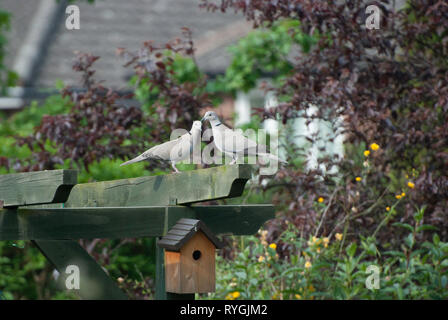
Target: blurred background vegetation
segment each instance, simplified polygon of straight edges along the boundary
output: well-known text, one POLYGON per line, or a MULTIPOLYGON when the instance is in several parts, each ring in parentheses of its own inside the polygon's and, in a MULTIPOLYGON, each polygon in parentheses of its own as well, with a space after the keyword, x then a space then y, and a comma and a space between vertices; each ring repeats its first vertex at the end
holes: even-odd
MULTIPOLYGON (((256 21, 257 27, 228 50, 232 57, 226 73, 210 80, 196 65, 190 31, 183 29, 181 41, 171 41, 158 47, 145 43, 138 55, 124 49, 119 53, 134 73, 129 82, 142 108, 134 109, 119 105, 119 95, 101 85, 100 80, 86 74, 95 69, 96 56, 79 54, 73 70, 84 75, 83 92, 74 91, 59 80, 54 85, 61 93, 50 96, 42 103, 35 102, 15 114, 0 114, 0 174, 41 169, 77 168, 80 183, 168 173, 169 169, 150 163, 141 163, 119 168, 123 160, 169 137, 170 130, 176 127, 189 127, 191 121, 199 118, 202 106, 221 103, 223 94, 236 95, 238 91, 249 91, 260 86, 260 80, 269 75, 270 82, 261 86, 276 93, 280 103, 270 111, 261 106, 243 128, 262 128, 265 120, 270 117, 280 123, 282 152, 288 156, 289 165, 272 177, 258 176, 251 180, 242 198, 223 200, 218 203, 276 203, 277 217, 256 235, 249 237, 225 237, 227 245, 219 254, 217 266, 217 293, 197 296, 205 299, 448 299, 448 282, 447 203, 446 164, 431 162, 436 157, 446 159, 448 148, 446 139, 434 148, 431 132, 446 129, 447 98, 436 101, 432 95, 420 95, 408 105, 398 104, 395 99, 412 91, 430 91, 422 79, 411 78, 407 87, 393 87, 398 78, 407 78, 386 67, 380 72, 388 73, 390 96, 368 97, 362 94, 373 89, 368 81, 353 80, 357 70, 344 59, 355 50, 332 33, 317 28, 311 29, 306 17, 272 5, 258 8, 256 3, 246 12, 248 19, 256 21), (87 132, 98 123, 89 116, 91 110, 107 115, 127 114, 120 122, 121 137, 101 139, 114 132, 113 123, 93 147, 109 146, 100 152, 86 148, 69 157, 73 141, 53 133, 65 122, 77 123, 79 131, 87 132), (309 123, 319 118, 332 126, 331 136, 314 135, 297 146, 295 138, 290 137, 298 118, 309 123), (423 122, 414 134, 424 137, 416 142, 403 137, 411 124, 402 119, 413 116, 416 108, 435 113, 433 127, 423 122), (347 124, 360 123, 356 128, 347 128, 343 159, 325 149, 334 141, 341 116, 351 117, 347 124), (322 104, 321 113, 308 115, 308 109, 296 101, 298 92, 306 92, 310 88, 295 81, 308 82, 316 91, 300 101, 322 104), (341 98, 336 98, 330 83, 318 89, 317 74, 321 73, 330 82, 333 59, 338 73, 341 98), (371 290, 365 287, 368 265, 381 266, 380 289, 371 290), (334 104, 348 98, 367 103, 358 107, 348 104, 351 113, 335 113, 334 104), (320 149, 317 166, 310 168, 307 153, 314 146, 320 149), (296 52, 310 57, 307 63, 292 58, 296 52), (313 60, 317 69, 307 74, 299 68, 313 67, 313 60), (429 175, 433 179, 431 195, 423 196, 430 186, 429 175), (318 65, 313 58, 328 62, 326 66, 318 65), (371 127, 370 122, 385 124, 389 131, 380 125, 371 127), (264 13, 251 17, 250 10, 264 13), (146 63, 149 56, 155 63, 150 66, 146 63), (325 109, 327 98, 333 109, 325 109), (152 54, 142 57, 142 50, 146 50, 152 54), (267 15, 268 9, 279 15, 267 15), (401 140, 399 148, 392 141, 401 140)), ((0 298, 5 299, 71 299, 77 297, 59 287, 54 269, 31 243, 22 241, 4 242, 0 243, 0 298)), ((153 239, 94 240, 79 241, 133 299, 154 298, 155 244, 153 239)), ((425 21, 424 15, 436 2, 410 1, 400 17, 403 23, 426 23, 428 33, 412 39, 404 32, 394 46, 408 51, 409 56, 396 57, 394 52, 380 58, 403 62, 400 72, 412 77, 411 67, 421 54, 437 68, 434 73, 440 76, 436 96, 446 94, 448 18, 425 21), (440 44, 429 49, 427 42, 440 44), (438 23, 445 29, 431 28, 438 23)), ((0 89, 13 86, 17 76, 2 63, 8 34, 9 14, 0 10, 0 89)), ((332 27, 350 42, 361 34, 336 24, 332 27)), ((387 29, 384 35, 377 34, 370 40, 378 41, 396 29, 387 29)), ((356 39, 364 50, 371 49, 369 42, 356 39)), ((180 170, 194 170, 194 165, 179 165, 180 170)), ((328 4, 335 13, 340 7, 335 4, 328 4)), ((208 9, 214 10, 209 2, 201 1, 208 9)), ((447 131, 437 137, 446 137, 447 131)))

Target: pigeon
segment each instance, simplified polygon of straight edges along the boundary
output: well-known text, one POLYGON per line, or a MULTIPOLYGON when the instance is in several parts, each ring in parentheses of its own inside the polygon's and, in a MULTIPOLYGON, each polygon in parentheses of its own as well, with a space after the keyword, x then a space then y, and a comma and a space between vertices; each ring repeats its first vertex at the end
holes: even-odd
POLYGON ((235 164, 239 156, 252 155, 257 155, 262 157, 266 157, 273 160, 285 163, 287 162, 270 153, 262 152, 258 151, 261 149, 266 150, 266 146, 257 144, 256 142, 247 138, 239 132, 234 131, 223 124, 215 112, 211 111, 207 111, 201 121, 209 121, 212 127, 212 133, 214 138, 214 142, 218 150, 232 157, 230 164, 235 164))
POLYGON ((120 166, 126 165, 146 160, 156 160, 169 161, 176 174, 180 171, 176 168, 176 163, 188 159, 193 151, 193 147, 194 143, 199 143, 200 137, 201 137, 202 125, 201 121, 194 121, 191 130, 187 133, 174 140, 169 141, 153 147, 149 149, 140 155, 128 161, 121 164, 120 166))

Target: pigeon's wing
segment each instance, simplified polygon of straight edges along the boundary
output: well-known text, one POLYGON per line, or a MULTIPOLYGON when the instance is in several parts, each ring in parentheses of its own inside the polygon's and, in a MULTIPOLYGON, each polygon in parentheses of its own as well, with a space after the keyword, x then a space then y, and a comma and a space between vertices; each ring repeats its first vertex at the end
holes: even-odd
POLYGON ((147 151, 142 155, 147 159, 154 159, 168 161, 178 161, 182 160, 190 154, 190 144, 191 139, 189 133, 183 135, 177 139, 166 142, 156 146, 147 151))
POLYGON ((224 129, 220 138, 222 139, 222 148, 224 152, 237 153, 245 153, 249 149, 257 149, 257 143, 252 140, 245 137, 241 132, 232 130, 228 128, 224 128, 224 129))

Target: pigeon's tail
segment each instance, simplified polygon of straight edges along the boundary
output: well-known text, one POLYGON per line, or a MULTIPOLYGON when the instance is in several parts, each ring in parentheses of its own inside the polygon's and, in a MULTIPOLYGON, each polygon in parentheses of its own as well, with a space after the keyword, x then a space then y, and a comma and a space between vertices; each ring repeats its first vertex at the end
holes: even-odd
POLYGON ((139 156, 135 158, 125 162, 119 165, 122 166, 138 162, 142 161, 147 159, 147 158, 142 156, 142 155, 139 156))
POLYGON ((272 160, 286 164, 288 164, 288 162, 272 154, 268 153, 258 153, 258 156, 266 157, 272 160))

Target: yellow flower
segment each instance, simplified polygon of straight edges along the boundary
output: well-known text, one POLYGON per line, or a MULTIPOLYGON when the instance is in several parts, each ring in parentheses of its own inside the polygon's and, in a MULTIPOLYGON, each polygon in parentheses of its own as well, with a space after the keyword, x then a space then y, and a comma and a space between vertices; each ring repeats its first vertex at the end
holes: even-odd
POLYGON ((359 181, 358 182, 362 180, 362 179, 363 178, 359 177, 354 178, 357 180, 355 181, 359 181))
POLYGON ((324 244, 328 244, 329 242, 329 238, 328 237, 324 237, 323 240, 324 244))
POLYGON ((323 197, 319 197, 318 200, 319 204, 320 203, 324 202, 324 198, 323 197))
POLYGON ((390 211, 390 207, 388 205, 386 208, 386 211, 390 211))
POLYGON ((234 300, 232 293, 230 293, 226 295, 225 300, 234 300))
POLYGON ((343 236, 341 233, 337 233, 336 232, 335 237, 338 241, 341 241, 343 236))
POLYGON ((400 195, 396 195, 396 197, 395 195, 396 199, 401 199, 403 197, 400 195))
POLYGON ((415 185, 414 183, 409 181, 407 185, 409 185, 407 186, 412 189, 416 186, 415 185))
POLYGON ((375 143, 372 143, 370 146, 370 148, 374 151, 378 150, 379 149, 379 145, 375 143))
POLYGON ((268 246, 271 248, 275 250, 276 250, 277 246, 275 243, 272 243, 268 246))
POLYGON ((403 192, 402 191, 401 197, 405 197, 406 194, 403 192))
POLYGON ((308 268, 306 269, 311 268, 312 265, 310 261, 306 261, 305 266, 305 268, 308 268))
POLYGON ((317 253, 320 253, 322 251, 320 250, 322 249, 318 248, 316 249, 317 253))
POLYGON ((299 294, 295 294, 295 298, 299 300, 301 299, 301 295, 299 294))
POLYGON ((364 152, 364 156, 367 157, 370 155, 370 151, 369 150, 365 150, 364 152))
POLYGON ((264 256, 260 256, 258 259, 258 263, 259 261, 260 263, 264 261, 265 259, 265 257, 264 256))
POLYGON ((240 292, 236 291, 232 293, 232 296, 234 299, 238 299, 236 298, 240 297, 240 292))
POLYGON ((319 239, 315 236, 313 236, 312 239, 312 243, 316 243, 318 240, 319 239))

